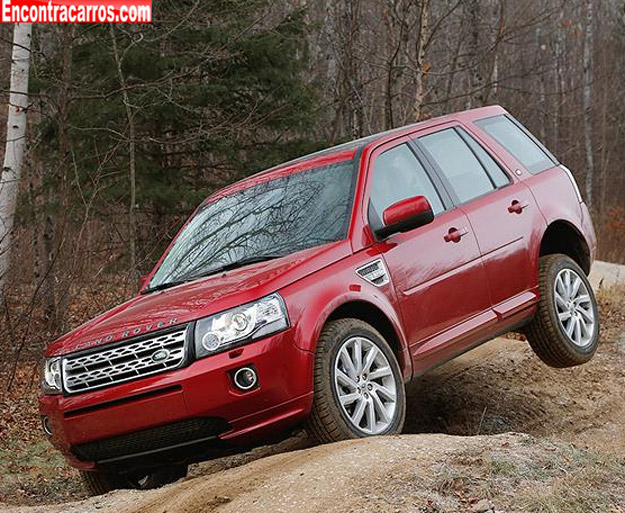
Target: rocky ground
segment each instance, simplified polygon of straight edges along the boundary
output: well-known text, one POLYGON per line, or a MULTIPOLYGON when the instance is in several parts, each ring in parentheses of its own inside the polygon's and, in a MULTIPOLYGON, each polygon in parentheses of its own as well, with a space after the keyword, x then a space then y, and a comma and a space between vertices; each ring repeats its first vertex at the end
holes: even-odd
MULTIPOLYGON (((543 366, 525 342, 508 338, 495 340, 430 373, 410 386, 406 426, 403 435, 312 447, 303 433, 275 446, 259 448, 251 452, 194 466, 189 478, 159 490, 146 492, 120 491, 101 497, 71 502, 83 498, 74 473, 65 467, 38 437, 12 427, 0 450, 0 510, 28 513, 67 511, 82 512, 149 513, 223 511, 267 512, 298 511, 460 512, 513 511, 544 513, 625 512, 625 287, 619 283, 621 270, 609 267, 609 273, 592 277, 599 291, 602 320, 602 344, 597 355, 588 365, 560 371, 543 366)), ((16 414, 17 424, 28 421, 16 414)))

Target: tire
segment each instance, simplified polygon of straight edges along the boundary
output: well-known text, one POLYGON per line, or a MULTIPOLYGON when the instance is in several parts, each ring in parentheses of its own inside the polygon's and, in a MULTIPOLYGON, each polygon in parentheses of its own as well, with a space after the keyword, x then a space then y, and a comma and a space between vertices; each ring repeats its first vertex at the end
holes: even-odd
POLYGON ((117 473, 111 473, 96 471, 80 471, 82 482, 87 492, 92 496, 101 495, 114 490, 121 489, 138 489, 143 490, 157 488, 176 481, 186 476, 188 468, 186 465, 179 465, 138 476, 129 476, 117 473))
POLYGON ((401 369, 389 345, 375 329, 361 320, 348 318, 329 322, 322 331, 317 346, 314 367, 314 395, 312 411, 307 421, 306 430, 318 443, 327 443, 376 435, 396 434, 401 432, 405 417, 405 392, 401 369), (349 373, 345 364, 348 359, 357 360, 357 346, 361 348, 363 364, 359 373, 356 364, 349 373), (368 357, 373 360, 368 369, 363 369, 368 357), (347 404, 343 407, 338 396, 343 397, 347 404), (362 412, 359 426, 355 423, 362 412))
POLYGON ((565 368, 580 365, 587 362, 595 355, 599 342, 599 318, 597 304, 591 285, 582 269, 568 256, 560 254, 541 256, 539 266, 539 288, 540 298, 536 315, 529 325, 525 328, 525 333, 533 350, 544 363, 554 368, 565 368), (567 276, 571 286, 567 288, 567 276), (576 288, 577 292, 571 294, 576 288))

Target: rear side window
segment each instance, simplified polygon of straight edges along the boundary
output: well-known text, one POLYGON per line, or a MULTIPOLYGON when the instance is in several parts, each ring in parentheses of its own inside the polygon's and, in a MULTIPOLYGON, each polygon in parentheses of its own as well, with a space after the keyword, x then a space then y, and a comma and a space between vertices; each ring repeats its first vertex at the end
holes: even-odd
POLYGON ((471 136, 465 131, 459 128, 459 131, 466 142, 484 167, 491 178, 495 186, 499 188, 509 184, 510 180, 509 178, 499 165, 483 147, 471 136))
POLYGON ((447 129, 440 132, 421 137, 420 141, 439 167, 461 202, 464 203, 492 191, 495 187, 482 165, 468 146, 454 129, 447 129))
POLYGON ((535 174, 550 168, 557 164, 554 161, 539 145, 535 140, 527 134, 514 122, 504 115, 494 117, 476 121, 475 124, 487 133, 500 144, 524 166, 530 173, 535 174))
POLYGON ((436 190, 426 171, 407 144, 402 144, 381 154, 375 161, 373 179, 370 195, 372 205, 380 220, 385 209, 397 202, 412 197, 422 195, 427 198, 435 215, 445 210, 441 200, 436 190))

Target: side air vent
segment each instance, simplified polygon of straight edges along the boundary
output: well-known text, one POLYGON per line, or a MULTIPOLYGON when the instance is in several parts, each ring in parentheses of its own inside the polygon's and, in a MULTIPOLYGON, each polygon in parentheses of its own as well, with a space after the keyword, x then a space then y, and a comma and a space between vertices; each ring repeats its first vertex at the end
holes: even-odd
POLYGON ((382 286, 389 283, 389 277, 385 265, 380 258, 361 267, 356 270, 357 274, 367 281, 377 286, 382 286))

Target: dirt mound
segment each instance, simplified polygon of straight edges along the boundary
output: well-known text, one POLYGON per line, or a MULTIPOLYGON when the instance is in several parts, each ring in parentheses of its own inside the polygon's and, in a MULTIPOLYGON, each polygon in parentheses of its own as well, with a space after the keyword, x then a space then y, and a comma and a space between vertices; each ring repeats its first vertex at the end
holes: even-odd
POLYGON ((526 342, 506 339, 497 339, 419 379, 409 391, 408 416, 404 433, 441 432, 460 435, 494 434, 512 431, 554 437, 585 447, 625 453, 625 352, 621 344, 604 342, 593 360, 584 366, 564 370, 548 368, 534 355, 526 342))
POLYGON ((272 456, 212 475, 189 479, 155 491, 141 493, 122 491, 79 503, 43 508, 15 509, 29 513, 61 511, 88 513, 162 513, 166 512, 197 513, 209 511, 258 513, 273 512, 319 512, 377 511, 381 512, 512 511, 617 511, 617 505, 625 503, 625 467, 611 458, 562 444, 552 443, 521 434, 506 434, 496 436, 458 437, 443 435, 406 435, 346 442, 272 456))

